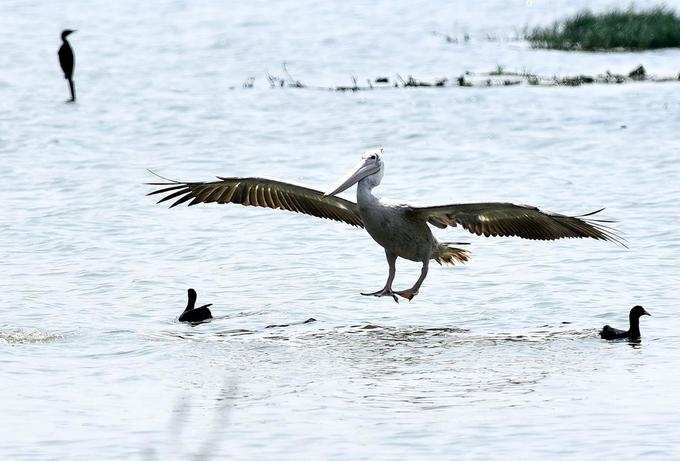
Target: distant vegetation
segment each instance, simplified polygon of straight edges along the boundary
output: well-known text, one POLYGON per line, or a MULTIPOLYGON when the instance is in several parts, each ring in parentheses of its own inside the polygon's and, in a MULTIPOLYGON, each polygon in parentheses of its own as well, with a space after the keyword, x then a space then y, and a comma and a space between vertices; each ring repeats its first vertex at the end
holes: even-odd
POLYGON ((537 27, 527 33, 526 37, 535 47, 566 50, 582 50, 586 51, 623 49, 628 50, 645 50, 672 47, 680 47, 680 19, 675 12, 662 6, 636 12, 632 7, 626 10, 617 9, 597 14, 585 9, 572 17, 558 21, 547 27, 537 27))

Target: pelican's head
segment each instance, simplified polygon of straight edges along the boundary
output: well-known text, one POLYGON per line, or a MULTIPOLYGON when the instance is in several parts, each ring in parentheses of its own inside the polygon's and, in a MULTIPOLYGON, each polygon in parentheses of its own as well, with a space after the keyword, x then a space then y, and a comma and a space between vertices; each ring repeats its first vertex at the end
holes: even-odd
POLYGON ((334 191, 324 194, 330 196, 337 195, 360 181, 366 181, 370 189, 380 184, 384 171, 384 164, 381 158, 383 151, 383 147, 380 147, 366 151, 363 155, 361 160, 353 170, 344 178, 338 184, 333 190, 334 191))
POLYGON ((67 36, 77 31, 75 30, 66 29, 62 31, 61 36, 62 40, 65 40, 67 36))

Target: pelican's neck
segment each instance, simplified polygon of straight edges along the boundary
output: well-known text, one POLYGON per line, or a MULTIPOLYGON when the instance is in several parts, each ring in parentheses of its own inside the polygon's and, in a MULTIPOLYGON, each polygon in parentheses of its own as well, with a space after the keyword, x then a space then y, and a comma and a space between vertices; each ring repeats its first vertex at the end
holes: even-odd
POLYGON ((372 194, 372 190, 374 186, 367 179, 369 178, 365 178, 358 182, 357 189, 357 202, 360 207, 366 207, 375 204, 379 203, 378 198, 372 194))

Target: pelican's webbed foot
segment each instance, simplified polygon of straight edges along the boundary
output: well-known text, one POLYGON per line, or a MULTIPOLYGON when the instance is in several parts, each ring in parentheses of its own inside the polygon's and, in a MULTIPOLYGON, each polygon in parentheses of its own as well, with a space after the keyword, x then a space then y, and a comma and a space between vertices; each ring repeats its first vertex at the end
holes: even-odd
POLYGON ((361 295, 368 296, 374 296, 378 297, 387 296, 391 296, 394 300, 394 301, 398 303, 398 299, 396 295, 392 290, 387 288, 382 288, 384 289, 375 292, 369 293, 361 293, 361 295))
POLYGON ((393 293, 404 298, 410 301, 418 294, 418 290, 416 289, 410 288, 410 289, 399 291, 393 293))

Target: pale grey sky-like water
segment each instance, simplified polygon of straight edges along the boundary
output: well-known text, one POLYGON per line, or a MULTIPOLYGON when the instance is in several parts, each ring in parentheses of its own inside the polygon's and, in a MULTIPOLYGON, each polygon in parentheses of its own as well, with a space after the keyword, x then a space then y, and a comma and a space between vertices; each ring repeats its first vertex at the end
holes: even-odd
MULTIPOLYGON (((0 6, 0 261, 0 364, 0 457, 10 459, 213 459, 502 459, 515 452, 529 459, 677 458, 680 433, 678 359, 680 167, 680 83, 641 83, 616 86, 411 89, 348 93, 268 88, 266 72, 278 73, 284 60, 296 78, 314 85, 350 84, 352 74, 362 79, 399 73, 425 79, 504 68, 550 75, 628 71, 642 62, 652 74, 668 75, 680 72, 680 50, 637 53, 569 53, 533 50, 512 38, 527 24, 544 24, 587 5, 599 10, 612 2, 342 2, 106 2, 94 0, 77 2, 4 1, 0 6), (480 238, 457 229, 435 232, 440 239, 471 242, 471 262, 456 268, 433 267, 419 295, 411 303, 359 296, 382 287, 387 271, 383 250, 359 229, 300 215, 234 206, 204 205, 168 210, 147 196, 148 167, 172 178, 206 180, 216 175, 272 177, 325 189, 357 161, 363 149, 384 145, 386 173, 378 193, 393 200, 429 204, 476 201, 513 201, 573 215, 603 207, 629 241, 629 249, 594 241, 541 242, 480 238), (606 323, 625 327, 629 307, 642 303, 654 316, 643 320, 641 345, 600 341, 596 329, 606 323), (78 28, 71 41, 76 53, 77 104, 69 104, 56 57, 61 28, 78 28), (176 323, 189 287, 197 289, 200 303, 213 303, 214 322, 196 327, 176 323), (472 36, 468 43, 453 46, 430 32, 472 36), (302 321, 313 316, 315 323, 265 329, 267 325, 302 321), (240 87, 252 75, 254 89, 240 87), (504 39, 489 43, 487 33, 504 39)), ((417 263, 399 262, 396 287, 408 287, 420 273, 417 263)))

